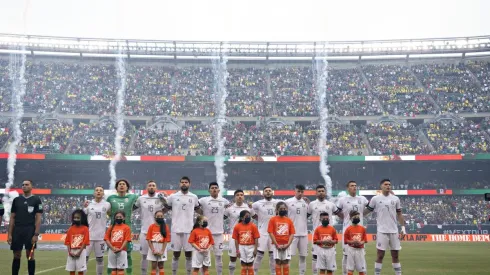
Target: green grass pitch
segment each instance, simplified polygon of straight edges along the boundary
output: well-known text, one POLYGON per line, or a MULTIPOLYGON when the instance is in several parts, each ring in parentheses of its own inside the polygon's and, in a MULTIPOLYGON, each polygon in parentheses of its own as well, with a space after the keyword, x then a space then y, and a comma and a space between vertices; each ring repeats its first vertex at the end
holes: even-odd
MULTIPOLYGON (((449 274, 453 275, 457 274, 468 275, 486 275, 490 274, 490 243, 414 243, 404 242, 400 257, 404 274, 417 274, 438 275, 449 274)), ((37 251, 36 255, 37 269, 36 274, 56 275, 61 274, 69 274, 63 269, 66 262, 66 252, 62 251, 37 251)), ((0 250, 0 274, 10 274, 11 261, 12 257, 11 251, 7 250, 0 250)), ((374 270, 375 249, 373 246, 369 246, 366 253, 368 268, 368 274, 373 274, 374 270)), ((134 268, 133 275, 140 275, 140 253, 134 250, 133 255, 134 268)), ((385 275, 394 274, 389 255, 385 259, 382 274, 385 275)), ((268 256, 263 261, 260 271, 258 275, 269 274, 268 267, 268 256)), ((294 257, 291 264, 291 270, 290 274, 298 274, 298 264, 297 257, 294 257)), ((21 275, 27 274, 25 254, 23 253, 21 275)), ((228 275, 228 258, 226 252, 223 258, 224 262, 224 274, 228 275)), ((184 264, 184 255, 182 254, 180 266, 179 275, 185 275, 184 264)), ((95 263, 92 258, 89 265, 89 275, 95 274, 95 263)), ((339 245, 337 248, 337 265, 341 268, 341 251, 339 245)), ((165 274, 171 274, 171 263, 169 260, 165 265, 165 274)), ((311 256, 309 256, 307 262, 307 274, 311 274, 311 256)), ((214 266, 209 274, 215 274, 214 266)), ((238 264, 236 274, 240 274, 238 264)), ((337 270, 336 274, 341 274, 341 270, 337 270)))

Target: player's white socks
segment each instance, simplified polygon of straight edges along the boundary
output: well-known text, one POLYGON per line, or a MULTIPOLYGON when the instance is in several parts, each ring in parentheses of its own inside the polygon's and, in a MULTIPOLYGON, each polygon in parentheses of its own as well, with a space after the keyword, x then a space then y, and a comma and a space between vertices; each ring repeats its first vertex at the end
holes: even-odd
POLYGON ((314 275, 318 275, 317 260, 318 259, 314 258, 312 260, 312 274, 314 275))
POLYGON ((258 274, 258 271, 261 265, 262 259, 263 261, 264 253, 257 253, 253 266, 254 272, 254 274, 258 274))
POLYGON ((375 261, 375 270, 374 274, 375 273, 374 275, 381 275, 382 263, 376 263, 375 261))
POLYGON ((177 258, 173 257, 172 260, 172 275, 177 275, 178 266, 179 262, 179 258, 177 258))
POLYGON ((141 261, 141 275, 147 275, 147 270, 148 266, 147 255, 142 254, 141 261))
POLYGON ((276 266, 274 256, 272 252, 269 252, 269 261, 270 271, 272 275, 276 275, 276 268, 275 270, 276 266))
POLYGON ((102 275, 104 270, 104 261, 103 257, 97 257, 96 260, 96 275, 102 275))
POLYGON ((217 275, 222 275, 223 271, 222 273, 223 268, 222 255, 215 255, 215 263, 216 267, 217 275))
POLYGON ((191 275, 192 271, 192 258, 190 257, 186 257, 185 259, 185 263, 187 274, 187 275, 191 275))
POLYGON ((395 272, 395 275, 402 275, 402 273, 401 264, 399 263, 392 263, 392 266, 395 272))
POLYGON ((301 275, 305 275, 306 273, 306 256, 299 256, 299 274, 301 275))
POLYGON ((235 274, 236 266, 236 262, 229 261, 229 273, 230 275, 234 275, 235 274))
POLYGON ((342 273, 343 275, 347 275, 348 273, 347 266, 346 268, 347 260, 347 255, 343 255, 342 258, 342 273))

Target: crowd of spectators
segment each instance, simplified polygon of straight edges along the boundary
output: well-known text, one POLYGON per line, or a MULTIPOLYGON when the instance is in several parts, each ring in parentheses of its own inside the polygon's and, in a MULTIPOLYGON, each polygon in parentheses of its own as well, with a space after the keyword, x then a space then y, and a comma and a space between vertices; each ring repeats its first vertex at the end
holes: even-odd
POLYGON ((427 154, 431 153, 430 146, 422 142, 419 137, 419 131, 413 124, 407 123, 400 124, 388 122, 381 123, 373 123, 364 128, 366 134, 374 155, 395 155, 418 154, 427 154))
POLYGON ((7 120, 3 120, 1 121, 0 122, 0 148, 6 143, 10 135, 11 130, 10 126, 10 122, 7 120))
POLYGON ((480 101, 482 109, 478 111, 489 111, 490 109, 489 105, 490 89, 490 62, 474 61, 470 61, 466 64, 467 67, 474 75, 480 83, 481 87, 481 96, 480 101))
POLYGON ((41 121, 27 121, 20 124, 20 128, 22 132, 22 140, 19 146, 19 152, 26 153, 64 153, 68 145, 73 134, 74 128, 73 124, 64 121, 54 120, 45 120, 41 121))
MULTIPOLYGON (((328 131, 326 139, 326 144, 329 155, 355 155, 362 152, 366 147, 362 140, 359 129, 353 125, 330 123, 327 128, 328 131)), ((318 155, 318 140, 321 132, 319 124, 315 123, 307 128, 307 134, 309 138, 310 153, 314 155, 318 155)))
POLYGON ((458 64, 423 64, 412 66, 412 70, 425 87, 434 98, 442 111, 447 112, 459 113, 464 112, 485 112, 490 110, 490 94, 486 91, 480 88, 478 84, 468 71, 466 67, 462 62, 458 64))

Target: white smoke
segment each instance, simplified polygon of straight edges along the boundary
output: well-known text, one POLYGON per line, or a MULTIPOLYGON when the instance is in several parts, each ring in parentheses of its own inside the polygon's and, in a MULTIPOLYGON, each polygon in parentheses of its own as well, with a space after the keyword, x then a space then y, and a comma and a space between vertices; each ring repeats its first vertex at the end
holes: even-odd
POLYGON ((25 46, 23 44, 20 48, 21 53, 11 53, 9 61, 9 73, 12 84, 12 111, 14 115, 11 123, 13 130, 13 140, 8 146, 8 159, 7 166, 8 180, 6 184, 4 201, 5 215, 5 219, 7 222, 10 218, 11 202, 13 199, 10 194, 9 190, 14 183, 14 179, 16 160, 17 150, 18 146, 22 140, 21 124, 24 113, 23 102, 26 91, 26 82, 25 78, 26 60, 25 46))
POLYGON ((224 170, 225 162, 225 139, 222 134, 224 126, 226 122, 226 103, 225 103, 228 93, 226 89, 228 75, 227 68, 227 58, 224 52, 219 57, 213 60, 214 84, 215 119, 214 131, 215 137, 215 145, 217 149, 215 156, 215 165, 217 178, 217 182, 219 186, 221 196, 224 191, 224 185, 227 175, 224 170))
POLYGON ((320 132, 318 140, 318 151, 320 158, 320 172, 325 182, 328 199, 332 197, 332 181, 329 175, 329 165, 327 164, 328 154, 327 140, 328 130, 328 118, 327 95, 328 73, 328 69, 327 52, 325 47, 319 58, 315 59, 315 64, 317 97, 318 107, 320 118, 320 132))
POLYGON ((125 133, 124 124, 124 108, 126 85, 126 65, 124 53, 120 46, 116 62, 118 80, 118 84, 119 82, 116 98, 116 113, 115 120, 116 118, 115 147, 115 156, 111 160, 109 165, 110 175, 110 190, 115 189, 116 179, 116 164, 120 161, 122 153, 122 147, 121 143, 125 133))

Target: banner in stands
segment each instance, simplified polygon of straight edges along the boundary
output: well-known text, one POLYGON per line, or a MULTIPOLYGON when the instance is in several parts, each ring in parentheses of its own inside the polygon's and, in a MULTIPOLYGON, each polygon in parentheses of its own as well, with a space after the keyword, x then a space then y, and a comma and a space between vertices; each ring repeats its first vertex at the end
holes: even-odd
MULTIPOLYGON (((396 155, 374 156, 329 156, 327 161, 340 162, 360 162, 373 161, 377 162, 382 161, 446 161, 469 160, 486 160, 490 159, 490 154, 448 154, 446 155, 396 155)), ((320 156, 229 156, 224 159, 228 162, 320 162, 320 156)), ((98 155, 94 156, 88 155, 58 154, 17 154, 17 159, 46 160, 80 160, 107 161, 111 160, 114 156, 104 155, 98 155)), ((164 162, 210 162, 214 161, 214 156, 122 156, 121 161, 141 161, 164 162)), ((8 153, 0 153, 0 159, 8 159, 8 153)))
MULTIPOLYGON (((415 242, 490 242, 490 235, 461 235, 439 234, 407 234, 402 241, 415 242)), ((41 234, 39 237, 39 242, 62 242, 65 240, 66 234, 41 234)), ((376 240, 376 235, 372 234, 367 234, 368 242, 376 240)), ((4 242, 7 241, 7 234, 0 234, 0 242, 4 242)), ((132 239, 136 240, 140 239, 138 234, 132 234, 132 239)), ((225 234, 224 239, 226 243, 229 239, 229 235, 225 234)), ((312 237, 310 233, 309 238, 311 241, 312 237)))

